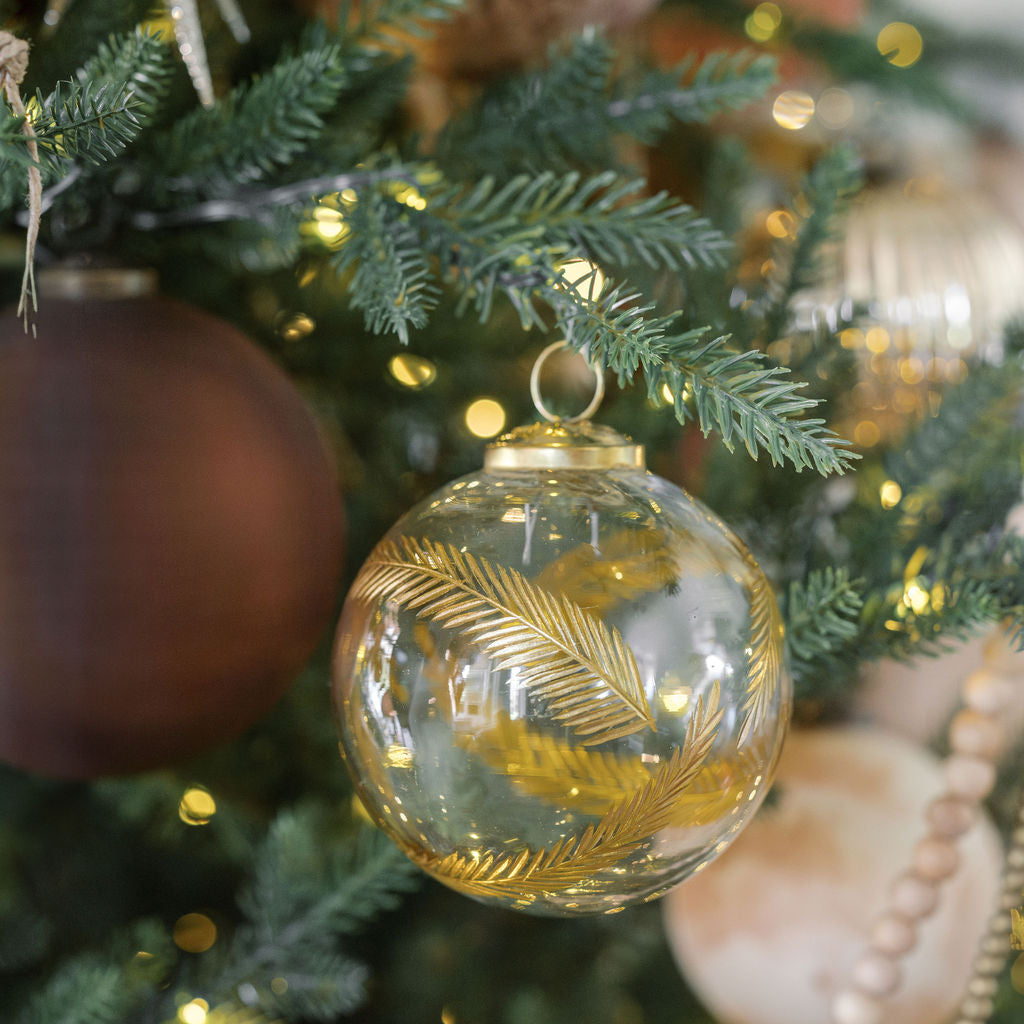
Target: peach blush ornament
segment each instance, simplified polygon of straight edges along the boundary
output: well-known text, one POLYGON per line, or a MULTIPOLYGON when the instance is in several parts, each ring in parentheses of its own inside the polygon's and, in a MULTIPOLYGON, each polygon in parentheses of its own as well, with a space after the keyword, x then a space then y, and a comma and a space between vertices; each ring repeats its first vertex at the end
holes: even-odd
MULTIPOLYGON (((787 741, 776 780, 777 803, 762 812, 719 860, 665 897, 666 934, 685 978, 723 1024, 820 1024, 829 1019, 830 1004, 854 971, 885 970, 888 964, 856 965, 873 932, 884 927, 890 945, 913 950, 903 963, 903 984, 885 1003, 891 1020, 906 1024, 942 1024, 955 1009, 970 974, 973 956, 998 896, 1003 854, 992 823, 979 819, 958 845, 960 865, 945 883, 933 916, 908 927, 906 921, 919 915, 881 914, 894 903, 893 875, 915 859, 929 802, 944 789, 941 762, 930 753, 894 735, 872 729, 838 728, 797 732, 787 741)), ((900 890, 897 902, 911 901, 923 894, 900 890)))
MULTIPOLYGON (((1024 681, 1024 654, 1013 649, 1002 628, 994 628, 953 646, 949 650, 934 657, 920 657, 904 662, 884 658, 868 665, 862 673, 853 701, 854 714, 910 740, 927 743, 940 734, 961 701, 963 679, 983 661, 988 668, 1013 681, 1024 681)), ((1024 685, 1013 685, 1005 707, 999 711, 1009 733, 1017 733, 1024 727, 1024 685)))

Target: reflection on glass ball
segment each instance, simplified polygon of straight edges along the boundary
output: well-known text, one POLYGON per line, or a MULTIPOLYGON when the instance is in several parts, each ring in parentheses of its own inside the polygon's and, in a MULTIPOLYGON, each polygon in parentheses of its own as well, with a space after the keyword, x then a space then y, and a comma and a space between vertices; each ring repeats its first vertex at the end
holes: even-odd
POLYGON ((555 424, 523 428, 490 446, 484 469, 455 481, 408 512, 376 547, 352 586, 337 633, 332 689, 344 754, 358 791, 371 816, 419 866, 450 887, 487 902, 554 915, 613 911, 660 895, 719 853, 753 814, 769 784, 788 720, 790 689, 783 663, 781 621, 770 586, 743 544, 700 503, 642 467, 642 449, 603 427, 555 424))

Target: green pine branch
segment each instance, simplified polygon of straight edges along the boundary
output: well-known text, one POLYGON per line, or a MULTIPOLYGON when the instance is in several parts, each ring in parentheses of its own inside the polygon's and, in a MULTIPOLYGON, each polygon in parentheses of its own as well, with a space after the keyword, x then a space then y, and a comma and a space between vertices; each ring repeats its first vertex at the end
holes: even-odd
POLYGON ((417 887, 422 876, 412 864, 380 831, 366 828, 347 838, 333 835, 322 811, 308 808, 280 813, 257 851, 250 878, 238 901, 246 919, 233 936, 227 957, 215 965, 215 975, 203 979, 205 987, 226 1002, 236 997, 240 984, 250 986, 266 1011, 291 1010, 302 1019, 330 1020, 357 1007, 364 997, 365 968, 340 950, 341 939, 359 932, 380 914, 397 906, 404 894, 417 887), (289 978, 288 993, 274 992, 268 982, 277 975, 289 978))
POLYGON ((647 68, 638 81, 620 79, 613 47, 602 35, 589 31, 573 39, 565 51, 552 50, 547 66, 496 84, 465 115, 450 122, 438 141, 437 156, 445 166, 501 176, 531 167, 537 152, 545 152, 548 165, 605 167, 614 159, 609 141, 620 132, 651 143, 677 122, 704 123, 722 111, 735 109, 761 97, 776 79, 776 61, 768 55, 716 53, 699 60, 689 59, 668 72, 647 68))
MULTIPOLYGON (((36 137, 44 186, 66 177, 74 166, 101 165, 117 158, 140 133, 145 116, 153 110, 166 91, 169 69, 166 47, 151 35, 140 30, 109 38, 69 81, 60 81, 46 97, 38 90, 27 112, 36 137)), ((26 148, 26 137, 14 129, 21 121, 9 114, 0 131, 0 151, 4 157, 0 170, 0 203, 8 208, 22 202, 26 189, 23 169, 32 163, 26 148)))
POLYGON ((116 89, 126 86, 131 92, 141 116, 155 111, 168 91, 171 75, 171 67, 166 44, 157 35, 138 29, 132 33, 111 36, 98 47, 96 54, 75 73, 75 80, 82 85, 91 84, 96 91, 104 87, 116 89))
POLYGON ((137 136, 142 126, 142 119, 138 116, 142 103, 136 100, 129 84, 95 87, 90 80, 83 85, 61 82, 49 97, 40 99, 41 113, 33 119, 42 164, 48 171, 48 181, 63 177, 72 164, 100 164, 115 159, 137 136))
POLYGON ((666 388, 672 394, 675 414, 681 423, 694 418, 705 435, 715 430, 730 450, 739 439, 753 460, 766 451, 775 466, 787 461, 798 470, 810 466, 823 475, 846 470, 858 456, 819 419, 805 418, 804 413, 818 405, 818 401, 798 394, 807 384, 788 379, 788 369, 771 363, 761 352, 737 352, 726 349, 728 337, 707 338, 707 328, 671 333, 676 317, 648 317, 649 308, 632 305, 636 297, 617 287, 595 302, 584 301, 570 289, 549 287, 546 296, 555 309, 557 322, 575 349, 586 349, 591 357, 616 372, 623 383, 642 368, 651 398, 660 397, 666 388))
POLYGON ((805 690, 819 683, 824 674, 834 674, 836 664, 846 652, 846 648, 859 634, 859 619, 863 604, 861 589, 864 584, 851 581, 847 569, 828 567, 822 570, 813 570, 803 581, 792 581, 785 602, 786 638, 790 656, 790 666, 794 684, 798 696, 805 690))
POLYGON ((670 71, 650 71, 636 84, 618 90, 619 94, 609 101, 606 111, 610 119, 623 130, 645 141, 653 141, 676 121, 687 123, 705 123, 720 113, 741 108, 762 97, 777 79, 777 59, 767 54, 754 55, 743 51, 711 53, 701 58, 691 54, 670 71))
POLYGON ((342 0, 338 21, 344 33, 346 24, 352 26, 347 33, 365 39, 374 39, 391 43, 396 34, 422 36, 428 34, 432 24, 449 19, 464 7, 465 0, 365 0, 355 6, 356 18, 351 16, 353 6, 350 0, 342 0))
POLYGON ((374 333, 394 332, 404 344, 408 344, 410 328, 424 327, 440 296, 440 290, 433 281, 433 272, 419 235, 410 222, 408 210, 391 195, 377 190, 362 193, 347 215, 345 227, 348 233, 343 244, 331 261, 340 276, 352 271, 349 282, 352 307, 363 311, 367 329, 374 333))
POLYGON ((238 87, 210 108, 199 108, 177 121, 156 149, 155 157, 162 179, 179 179, 178 188, 185 194, 231 192, 240 185, 260 181, 296 161, 318 141, 326 128, 325 116, 333 109, 347 82, 339 45, 322 41, 296 55, 279 60, 266 74, 238 87))
POLYGON ((771 283, 759 333, 765 345, 786 333, 792 300, 799 291, 814 284, 820 271, 822 246, 836 235, 839 226, 838 219, 862 184, 862 173, 859 160, 851 147, 843 145, 830 150, 818 160, 804 179, 793 204, 797 226, 794 240, 776 246, 775 260, 784 272, 771 283))
POLYGON ((166 930, 160 921, 142 919, 104 943, 107 949, 94 949, 66 959, 32 995, 15 1019, 14 1024, 122 1024, 137 1007, 156 991, 174 956, 166 930), (137 956, 139 950, 146 950, 146 957, 137 956))

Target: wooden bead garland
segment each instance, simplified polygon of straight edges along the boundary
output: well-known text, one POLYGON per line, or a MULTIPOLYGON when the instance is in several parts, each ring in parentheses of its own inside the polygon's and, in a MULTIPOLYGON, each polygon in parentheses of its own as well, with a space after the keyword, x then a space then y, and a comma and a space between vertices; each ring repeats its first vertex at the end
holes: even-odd
MULTIPOLYGON (((835 995, 831 1009, 831 1024, 882 1024, 886 1000, 902 983, 902 961, 916 946, 918 924, 932 913, 938 904, 940 885, 956 871, 959 861, 957 842, 976 820, 980 802, 989 794, 996 780, 996 762, 1006 738, 1000 717, 1014 696, 1013 682, 984 667, 969 675, 963 689, 963 707, 954 717, 949 728, 950 755, 943 766, 946 790, 930 802, 926 814, 928 833, 915 845, 910 868, 895 879, 887 908, 877 920, 870 934, 868 948, 854 965, 848 986, 835 995)), ((996 980, 1009 947, 1009 909, 1018 905, 1024 881, 1024 804, 1008 859, 1002 901, 986 935, 956 1024, 982 1024, 992 1011, 996 980)))
POLYGON ((1024 888, 1024 796, 1023 794, 1007 860, 999 903, 991 918, 973 965, 973 972, 954 1024, 985 1024, 993 1009, 993 998, 998 988, 998 977, 1004 966, 1010 947, 1011 925, 1010 911, 1020 905, 1021 893, 1024 888))

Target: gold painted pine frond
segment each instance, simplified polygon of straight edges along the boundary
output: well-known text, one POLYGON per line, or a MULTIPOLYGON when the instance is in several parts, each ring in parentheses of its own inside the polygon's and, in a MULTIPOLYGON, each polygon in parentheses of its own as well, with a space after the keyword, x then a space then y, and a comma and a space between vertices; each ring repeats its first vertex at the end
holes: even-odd
POLYGON ((1024 916, 1019 909, 1012 908, 1010 912, 1011 916, 1011 933, 1010 948, 1014 950, 1024 950, 1024 916))
POLYGON ((748 665, 748 684, 743 709, 746 713, 739 737, 740 744, 747 743, 761 727, 774 697, 784 669, 784 623, 771 587, 756 561, 742 542, 734 538, 732 543, 735 550, 750 568, 752 593, 750 606, 751 626, 748 665))
POLYGON ((720 692, 716 683, 706 701, 700 697, 688 726, 684 745, 663 761, 645 783, 612 805, 598 822, 587 826, 581 834, 564 837, 551 846, 534 851, 527 847, 516 853, 467 852, 456 850, 444 856, 407 848, 407 853, 422 867, 454 889, 472 895, 506 895, 511 898, 526 897, 576 884, 612 867, 647 843, 659 831, 676 823, 679 803, 707 761, 723 712, 718 708, 720 692))
POLYGON ((535 582, 549 592, 564 595, 589 611, 602 613, 622 603, 661 590, 674 582, 678 575, 671 548, 663 531, 647 529, 623 529, 602 540, 599 554, 589 542, 574 547, 546 566, 535 582))
MULTIPOLYGON (((525 719, 512 719, 502 712, 492 728, 475 732, 472 736, 456 734, 455 741, 481 759, 492 772, 505 776, 517 791, 579 814, 603 815, 610 805, 649 781, 651 768, 637 755, 627 757, 575 745, 562 738, 532 728, 525 719)), ((764 769, 764 763, 742 748, 727 759, 708 759, 678 802, 673 827, 698 826, 714 821, 727 812, 747 793, 752 779, 764 769)))
POLYGON ((600 815, 616 800, 633 791, 650 778, 650 769, 636 756, 624 757, 574 744, 562 738, 531 728, 525 719, 513 719, 504 713, 497 717, 494 727, 465 737, 456 734, 456 741, 483 761, 490 770, 507 777, 516 790, 583 814, 600 815))
POLYGON ((524 684, 545 701, 551 718, 572 729, 586 745, 602 743, 655 725, 642 685, 635 656, 620 634, 564 597, 558 598, 533 584, 515 570, 497 566, 447 544, 403 538, 401 544, 386 540, 373 552, 351 588, 355 599, 391 601, 463 634, 482 648, 500 669, 517 669, 524 684))
POLYGON ((747 742, 761 727, 775 694, 783 669, 783 647, 784 625, 776 600, 765 577, 759 573, 754 580, 751 604, 751 634, 747 692, 743 707, 746 714, 739 738, 741 744, 747 742))

